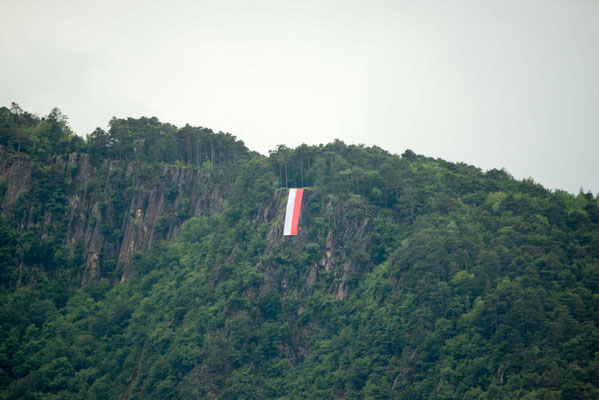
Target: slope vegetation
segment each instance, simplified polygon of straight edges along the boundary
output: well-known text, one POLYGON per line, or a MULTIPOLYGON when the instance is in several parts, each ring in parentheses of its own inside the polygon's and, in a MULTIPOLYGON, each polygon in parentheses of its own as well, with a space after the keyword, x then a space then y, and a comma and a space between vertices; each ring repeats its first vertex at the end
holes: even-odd
MULTIPOLYGON (((2 273, 29 268, 33 278, 24 283, 8 276, 1 294, 0 393, 3 398, 190 399, 332 398, 547 399, 593 399, 599 396, 599 205, 593 195, 548 191, 531 180, 517 181, 502 169, 483 172, 475 167, 423 157, 408 150, 400 157, 378 148, 333 143, 289 149, 281 145, 267 157, 244 151, 211 158, 209 152, 190 153, 185 145, 173 160, 161 153, 135 156, 136 149, 118 150, 91 137, 75 150, 101 162, 108 157, 155 165, 170 165, 222 174, 223 208, 185 216, 181 229, 130 258, 125 281, 112 273, 100 273, 82 285, 76 268, 85 268, 85 260, 72 260, 77 251, 58 235, 66 265, 61 266, 54 247, 44 254, 54 257, 51 264, 44 264, 44 255, 28 259, 15 250, 40 233, 18 224, 10 212, 0 222, 2 273), (298 236, 282 237, 287 187, 306 188, 298 236)), ((148 127, 136 120, 127 120, 132 142, 148 136, 148 127)), ((4 144, 11 155, 22 151, 13 130, 2 131, 4 144)), ((60 155, 51 152, 43 159, 29 153, 30 162, 44 166, 60 155)))

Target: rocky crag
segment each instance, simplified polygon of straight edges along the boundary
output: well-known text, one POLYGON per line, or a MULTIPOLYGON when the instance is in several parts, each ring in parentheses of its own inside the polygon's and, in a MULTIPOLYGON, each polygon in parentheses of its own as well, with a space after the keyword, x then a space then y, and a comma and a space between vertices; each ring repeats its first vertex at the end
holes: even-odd
POLYGON ((94 163, 87 154, 73 153, 66 157, 58 157, 42 167, 46 176, 61 184, 58 191, 64 191, 62 213, 46 204, 45 193, 39 193, 40 185, 39 167, 26 156, 7 153, 5 148, 0 146, 0 177, 4 182, 4 195, 2 199, 2 215, 9 220, 13 220, 22 232, 31 231, 39 235, 39 240, 43 241, 52 225, 64 224, 64 243, 72 254, 77 252, 83 261, 82 269, 77 277, 84 284, 110 273, 114 278, 125 280, 130 272, 129 264, 136 251, 145 251, 158 241, 171 239, 179 230, 182 224, 191 217, 215 213, 222 211, 229 188, 228 180, 209 170, 169 165, 153 165, 123 160, 104 160, 101 164, 94 163))
MULTIPOLYGON (((64 233, 60 242, 79 263, 72 274, 72 280, 83 285, 103 277, 116 281, 125 281, 132 271, 132 259, 137 252, 145 252, 159 241, 172 239, 179 231, 184 222, 193 217, 207 216, 222 212, 230 192, 232 180, 214 170, 122 160, 104 160, 99 164, 84 153, 73 153, 66 157, 58 157, 45 164, 41 174, 39 165, 24 155, 9 154, 0 146, 0 178, 6 182, 2 204, 2 214, 23 232, 34 232, 41 242, 47 239, 53 227, 60 224, 64 233), (50 204, 45 199, 48 176, 60 185, 49 185, 52 194, 62 191, 63 196, 58 196, 63 207, 50 204)), ((348 282, 359 268, 364 268, 362 256, 368 252, 372 235, 372 218, 374 210, 362 209, 356 210, 351 199, 342 199, 332 196, 324 200, 310 189, 306 190, 300 224, 313 230, 292 238, 282 236, 287 190, 276 189, 269 200, 258 206, 253 219, 253 225, 266 227, 264 256, 256 269, 266 273, 266 282, 277 279, 276 271, 281 260, 276 258, 283 240, 288 248, 299 254, 307 250, 310 255, 310 268, 306 271, 305 289, 309 290, 315 282, 325 280, 331 294, 338 299, 346 298, 349 289, 348 282)), ((18 251, 20 267, 18 285, 26 285, 28 281, 21 276, 28 270, 22 250, 18 251)))

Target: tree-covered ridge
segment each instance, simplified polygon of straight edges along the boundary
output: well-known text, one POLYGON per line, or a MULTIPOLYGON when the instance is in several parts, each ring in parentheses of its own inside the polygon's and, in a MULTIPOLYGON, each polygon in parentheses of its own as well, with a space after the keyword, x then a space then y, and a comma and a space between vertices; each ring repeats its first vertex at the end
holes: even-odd
MULTIPOLYGON (((223 212, 189 220, 175 240, 163 243, 134 259, 135 271, 126 283, 116 284, 104 277, 79 289, 68 283, 67 276, 38 281, 37 285, 1 292, 1 395, 6 398, 286 398, 593 399, 599 397, 599 205, 591 193, 574 196, 560 191, 550 192, 531 180, 517 181, 504 171, 493 170, 484 173, 475 167, 432 159, 407 151, 400 157, 375 148, 334 143, 290 149, 281 145, 267 157, 253 155, 235 174, 223 212), (306 187, 298 237, 283 237, 281 229, 287 187, 306 187)), ((0 226, 7 243, 14 243, 10 224, 0 226)), ((10 265, 10 257, 2 253, 0 260, 10 265)))
POLYGON ((113 118, 110 122, 108 133, 98 127, 88 138, 88 151, 94 156, 100 159, 109 158, 132 159, 150 162, 162 162, 196 166, 201 166, 207 162, 214 165, 224 163, 232 163, 249 158, 248 151, 243 142, 228 133, 215 133, 210 129, 199 127, 186 126, 180 129, 168 123, 162 123, 155 117, 149 118, 144 117, 137 119, 130 118, 122 119, 113 118))
POLYGON ((68 119, 58 108, 54 108, 47 116, 42 118, 21 109, 16 103, 12 103, 11 108, 0 107, 0 144, 6 147, 11 152, 18 153, 24 153, 39 160, 45 161, 52 157, 59 155, 64 155, 83 150, 85 146, 84 140, 73 133, 68 124, 68 119))
POLYGON ((39 117, 23 110, 14 102, 10 108, 0 107, 0 145, 4 145, 10 152, 17 153, 23 152, 29 156, 46 160, 50 157, 63 156, 76 152, 88 153, 98 160, 108 159, 118 159, 135 160, 156 163, 160 162, 185 165, 200 166, 207 162, 212 164, 233 163, 248 159, 250 155, 244 143, 229 133, 215 132, 207 128, 188 126, 178 128, 172 124, 160 122, 156 117, 149 117, 119 119, 115 117, 110 121, 108 132, 98 127, 84 140, 73 133, 68 124, 68 118, 55 107, 47 117, 39 117))

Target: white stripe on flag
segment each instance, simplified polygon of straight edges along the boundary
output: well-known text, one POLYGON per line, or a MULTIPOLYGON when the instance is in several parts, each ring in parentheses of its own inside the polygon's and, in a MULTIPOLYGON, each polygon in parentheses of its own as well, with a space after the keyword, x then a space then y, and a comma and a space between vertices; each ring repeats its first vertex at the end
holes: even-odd
POLYGON ((291 231, 293 216, 296 192, 297 189, 290 189, 289 192, 288 202, 287 204, 285 221, 284 228, 284 235, 290 235, 291 231))

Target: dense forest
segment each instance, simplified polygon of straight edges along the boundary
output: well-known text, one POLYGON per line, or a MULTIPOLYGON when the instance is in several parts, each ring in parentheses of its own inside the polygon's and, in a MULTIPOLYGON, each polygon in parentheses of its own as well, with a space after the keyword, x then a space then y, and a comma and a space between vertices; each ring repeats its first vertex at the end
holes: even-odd
POLYGON ((545 189, 531 179, 517 181, 505 170, 482 171, 474 166, 425 157, 407 149, 400 157, 380 148, 336 142, 292 148, 280 145, 267 156, 250 151, 233 135, 190 126, 180 128, 153 118, 111 119, 107 131, 98 128, 84 140, 70 130, 67 118, 57 109, 42 118, 13 106, 0 108, 0 155, 2 163, 0 186, 0 398, 13 399, 260 399, 264 398, 365 399, 598 399, 599 389, 599 200, 591 193, 573 194, 545 189), (98 254, 87 251, 84 236, 75 235, 74 209, 83 196, 100 199, 88 208, 96 213, 84 224, 97 226, 106 244, 98 254), (282 236, 287 187, 305 188, 298 236, 282 236), (121 226, 151 229, 153 244, 124 258, 122 249, 132 244, 121 226), (148 228, 142 224, 153 204, 140 200, 128 209, 123 198, 140 199, 145 192, 167 211, 148 228), (170 176, 198 176, 193 188, 170 176), (26 171, 27 184, 20 188, 16 171, 26 171), (96 167, 93 183, 78 179, 96 167), (119 214, 129 225, 116 223, 119 214), (120 167, 123 175, 109 175, 120 167))

